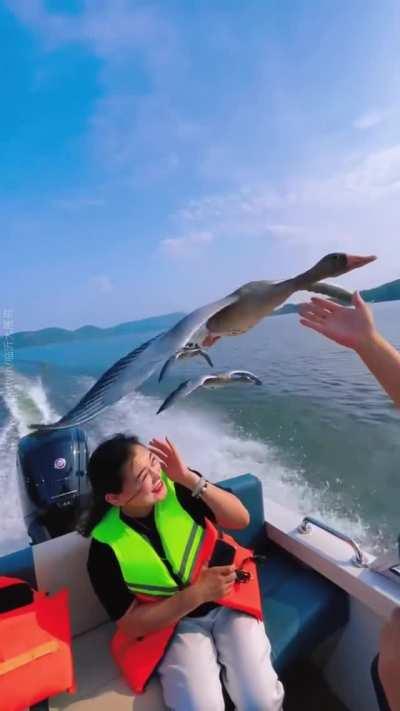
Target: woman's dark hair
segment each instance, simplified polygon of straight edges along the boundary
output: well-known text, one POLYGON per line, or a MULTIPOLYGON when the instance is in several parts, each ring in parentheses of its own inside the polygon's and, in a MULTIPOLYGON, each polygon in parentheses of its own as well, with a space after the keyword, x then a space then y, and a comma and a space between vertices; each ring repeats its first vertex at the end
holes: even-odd
POLYGON ((75 529, 83 536, 88 537, 93 529, 111 506, 105 499, 105 493, 113 493, 117 494, 121 492, 123 485, 122 468, 129 458, 132 446, 141 444, 137 436, 133 435, 129 436, 117 432, 113 437, 102 442, 94 451, 90 457, 88 467, 88 476, 92 487, 91 500, 89 507, 79 520, 75 529))

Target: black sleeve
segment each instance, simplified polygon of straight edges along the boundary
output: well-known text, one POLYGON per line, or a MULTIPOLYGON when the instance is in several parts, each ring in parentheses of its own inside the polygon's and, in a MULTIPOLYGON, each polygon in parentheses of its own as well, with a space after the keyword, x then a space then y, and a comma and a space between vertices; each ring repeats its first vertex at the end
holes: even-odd
MULTIPOLYGON (((216 519, 214 514, 210 507, 200 498, 196 499, 192 497, 192 492, 183 485, 176 483, 175 488, 178 500, 185 509, 199 525, 204 525, 204 517, 208 518, 215 523, 216 519)), ((197 470, 190 469, 199 476, 201 476, 197 470)))
POLYGON ((123 579, 119 564, 111 547, 92 538, 87 564, 87 568, 90 580, 96 595, 111 619, 116 620, 122 617, 136 596, 129 591, 123 579))

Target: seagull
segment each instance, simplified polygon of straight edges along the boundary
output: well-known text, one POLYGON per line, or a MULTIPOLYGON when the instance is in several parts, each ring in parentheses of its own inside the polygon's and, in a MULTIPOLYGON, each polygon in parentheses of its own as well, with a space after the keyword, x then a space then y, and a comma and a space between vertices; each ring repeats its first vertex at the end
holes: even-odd
POLYGON ((351 304, 352 293, 340 287, 322 282, 325 278, 339 276, 374 261, 376 256, 363 257, 338 253, 332 253, 325 256, 310 269, 292 278, 281 281, 255 281, 245 284, 227 296, 199 308, 182 318, 176 325, 141 344, 109 368, 75 406, 57 422, 48 424, 31 424, 30 428, 40 431, 58 430, 80 425, 92 419, 107 407, 114 404, 145 381, 163 364, 185 347, 191 341, 198 347, 211 347, 221 336, 234 336, 243 334, 280 306, 297 291, 305 290, 325 295, 351 304))
POLYGON ((184 398, 197 389, 204 386, 208 389, 216 389, 235 382, 256 384, 257 385, 262 385, 262 381, 250 371, 236 370, 231 371, 215 374, 205 374, 199 377, 185 381, 178 386, 164 401, 158 410, 156 414, 158 414, 172 406, 179 399, 184 398))
POLYGON ((194 357, 197 355, 201 355, 208 363, 213 368, 213 364, 210 357, 205 351, 195 344, 189 342, 185 347, 181 349, 167 360, 162 369, 159 375, 159 383, 164 376, 170 369, 173 364, 176 360, 190 357, 194 357))

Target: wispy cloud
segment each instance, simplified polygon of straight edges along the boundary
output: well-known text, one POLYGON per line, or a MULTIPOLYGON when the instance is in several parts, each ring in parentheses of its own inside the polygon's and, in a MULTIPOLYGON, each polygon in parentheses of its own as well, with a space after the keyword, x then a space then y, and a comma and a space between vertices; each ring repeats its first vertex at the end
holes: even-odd
POLYGON ((400 215, 400 144, 350 160, 342 171, 332 169, 317 180, 299 177, 277 186, 258 184, 227 193, 207 196, 203 199, 190 201, 178 211, 175 217, 183 229, 197 233, 205 232, 213 235, 215 246, 220 239, 266 238, 305 246, 311 259, 321 255, 321 250, 354 250, 358 252, 377 252, 382 258, 382 276, 398 276, 399 263, 385 261, 385 257, 392 260, 394 250, 398 251, 400 215))
POLYGON ((297 238, 304 235, 306 229, 302 226, 293 224, 266 224, 265 228, 268 233, 290 239, 291 238, 297 238))
POLYGON ((346 182, 348 187, 353 190, 364 194, 367 198, 380 197, 393 192, 397 192, 400 188, 400 144, 382 150, 373 152, 368 155, 350 172, 346 182))
POLYGON ((109 276, 102 274, 104 275, 94 275, 89 279, 88 283, 90 290, 96 293, 105 294, 109 294, 114 289, 112 281, 109 276))
MULTIPOLYGON (((146 4, 130 0, 81 0, 78 12, 59 11, 59 3, 45 0, 6 0, 9 8, 41 44, 39 65, 38 88, 48 70, 52 79, 47 88, 58 87, 64 58, 77 51, 95 89, 82 107, 78 92, 70 111, 82 118, 70 130, 83 169, 77 187, 68 188, 61 163, 62 189, 50 187, 51 220, 60 219, 66 231, 74 221, 71 253, 86 247, 85 257, 90 259, 91 239, 87 239, 89 218, 97 218, 105 251, 98 254, 110 254, 110 234, 118 233, 122 252, 133 247, 145 266, 136 279, 137 291, 148 289, 147 263, 154 279, 168 277, 175 306, 180 303, 182 284, 190 281, 185 292, 206 299, 213 279, 220 289, 262 273, 267 278, 293 273, 331 249, 377 252, 381 260, 370 270, 358 270, 355 279, 382 268, 382 279, 398 276, 396 262, 400 216, 400 147, 396 108, 400 105, 396 80, 398 39, 388 10, 378 13, 371 0, 364 9, 335 14, 325 8, 285 8, 289 22, 277 23, 271 3, 240 4, 232 13, 207 3, 196 9, 155 0, 146 4), (194 284, 186 260, 207 261, 209 280, 194 284), (330 26, 323 43, 319 42, 317 28, 330 26), (336 53, 339 40, 343 51, 336 53)), ((90 287, 93 293, 109 293, 113 284, 96 261, 90 287)), ((41 225, 25 227, 26 239, 46 233, 41 225)), ((47 239, 58 253, 61 248, 53 239, 55 229, 47 228, 47 239)), ((120 287, 120 279, 114 275, 113 302, 120 287)), ((164 309, 165 294, 151 296, 164 309)), ((115 268, 123 274, 123 257, 115 268)), ((80 279, 87 291, 87 274, 80 279)))
POLYGON ((91 131, 89 142, 93 155, 109 169, 131 176, 134 183, 147 184, 160 178, 172 178, 181 166, 181 156, 193 140, 193 136, 197 129, 196 124, 184 121, 167 97, 161 97, 157 92, 140 98, 132 94, 117 94, 107 95, 98 102, 90 121, 91 131))
POLYGON ((213 234, 208 231, 200 231, 198 232, 193 232, 180 237, 163 239, 160 244, 162 251, 169 256, 176 257, 191 257, 209 245, 213 240, 213 234))
POLYGON ((389 113, 388 111, 374 109, 367 112, 358 117, 353 123, 354 127, 361 130, 365 130, 371 128, 380 124, 388 117, 389 113))
POLYGON ((144 53, 147 61, 154 66, 161 66, 167 57, 169 44, 172 39, 173 32, 170 24, 162 18, 161 13, 153 6, 146 6, 126 0, 84 0, 81 13, 72 14, 47 10, 45 0, 6 0, 9 9, 22 22, 39 35, 45 47, 49 50, 74 42, 86 44, 97 57, 118 60, 124 55, 131 55, 140 48, 144 53))
POLYGON ((89 123, 90 130, 87 139, 93 157, 106 168, 139 177, 144 182, 173 174, 179 164, 179 151, 184 150, 187 143, 193 141, 198 128, 195 121, 187 117, 174 106, 171 95, 172 87, 185 64, 174 25, 160 6, 140 4, 129 0, 84 0, 81 13, 73 14, 50 11, 43 0, 7 0, 10 10, 41 39, 44 48, 50 52, 66 45, 80 44, 101 61, 99 79, 103 94, 95 104, 89 123), (145 92, 136 90, 137 73, 143 75, 143 81, 148 85, 145 92), (129 80, 129 66, 131 70, 131 80, 129 80))
POLYGON ((395 144, 384 149, 371 151, 357 158, 348 158, 341 170, 331 168, 331 172, 318 179, 308 179, 302 178, 292 181, 290 188, 281 192, 281 204, 286 204, 294 207, 298 206, 307 205, 342 208, 349 207, 369 209, 371 202, 379 202, 389 199, 400 191, 400 144, 395 144))

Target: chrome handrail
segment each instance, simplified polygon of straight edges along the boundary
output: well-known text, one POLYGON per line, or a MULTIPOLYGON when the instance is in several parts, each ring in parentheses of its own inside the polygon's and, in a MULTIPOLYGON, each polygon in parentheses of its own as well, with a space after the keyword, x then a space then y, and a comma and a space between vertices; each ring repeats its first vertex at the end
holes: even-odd
POLYGON ((356 541, 349 536, 344 534, 321 521, 311 516, 305 516, 298 528, 298 532, 303 534, 310 533, 312 524, 322 529, 344 541, 350 544, 355 552, 355 556, 351 559, 353 564, 358 567, 369 567, 369 564, 365 555, 356 541))

